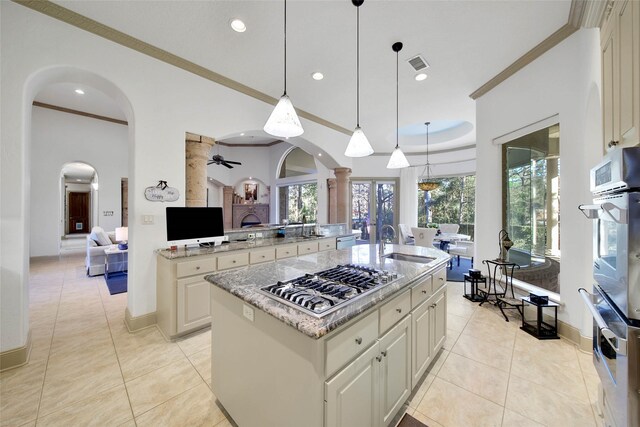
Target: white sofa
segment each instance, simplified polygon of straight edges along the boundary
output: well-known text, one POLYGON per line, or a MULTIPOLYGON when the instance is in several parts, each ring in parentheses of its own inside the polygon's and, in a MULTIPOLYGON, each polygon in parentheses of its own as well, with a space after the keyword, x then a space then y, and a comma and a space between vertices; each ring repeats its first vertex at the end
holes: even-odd
POLYGON ((85 263, 88 276, 92 276, 103 275, 105 271, 105 261, 106 257, 104 251, 106 247, 117 243, 115 239, 115 232, 108 232, 106 233, 110 241, 110 245, 99 245, 97 241, 93 239, 95 238, 94 229, 99 227, 94 227, 91 234, 86 237, 86 258, 85 263))

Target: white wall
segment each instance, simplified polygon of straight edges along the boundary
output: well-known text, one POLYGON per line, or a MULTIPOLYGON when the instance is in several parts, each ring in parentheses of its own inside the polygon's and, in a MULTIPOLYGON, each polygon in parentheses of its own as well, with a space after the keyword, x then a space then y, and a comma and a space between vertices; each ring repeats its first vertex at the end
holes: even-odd
MULTIPOLYGON (((29 328, 28 311, 28 279, 30 222, 31 130, 31 104, 35 95, 43 86, 52 82, 86 82, 100 84, 99 89, 113 98, 124 111, 128 119, 129 191, 129 277, 128 308, 133 317, 154 312, 156 307, 156 265, 154 249, 165 246, 165 206, 184 206, 184 192, 176 203, 149 202, 144 197, 144 188, 165 179, 172 187, 184 188, 185 174, 185 131, 218 137, 261 127, 274 107, 262 102, 33 11, 13 2, 0 2, 1 74, 1 129, 2 151, 0 173, 1 199, 0 206, 2 239, 0 243, 1 303, 0 351, 25 345, 29 328), (142 215, 153 215, 154 224, 142 225, 142 215)), ((351 167, 351 160, 342 155, 350 137, 302 118, 305 140, 292 139, 292 143, 320 147, 326 162, 351 167)))
POLYGON ((59 215, 62 199, 59 189, 59 178, 62 167, 66 163, 79 161, 93 166, 98 175, 99 182, 97 210, 98 214, 98 225, 111 232, 121 225, 121 177, 127 177, 128 169, 128 143, 127 126, 81 116, 33 106, 32 117, 31 193, 30 248, 30 256, 50 256, 59 254, 59 237, 60 223, 65 220, 59 215), (103 216, 104 211, 113 211, 113 216, 103 216))
POLYGON ((563 305, 559 311, 559 318, 582 331, 583 335, 590 336, 590 319, 576 290, 582 286, 589 288, 592 282, 591 259, 592 224, 577 209, 578 205, 592 200, 589 190, 589 171, 601 155, 601 140, 599 30, 580 30, 535 61, 477 100, 477 162, 479 166, 476 173, 476 259, 494 259, 497 255, 497 237, 501 227, 501 146, 492 144, 493 139, 558 113, 560 122, 560 154, 561 170, 560 181, 561 253, 560 292, 563 305))

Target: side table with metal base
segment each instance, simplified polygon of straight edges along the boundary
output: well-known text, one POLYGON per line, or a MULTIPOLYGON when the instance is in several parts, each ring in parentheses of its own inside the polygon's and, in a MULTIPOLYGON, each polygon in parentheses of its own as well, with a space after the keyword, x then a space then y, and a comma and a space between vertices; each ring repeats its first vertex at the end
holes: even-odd
POLYGON ((487 278, 484 276, 477 277, 473 277, 468 274, 464 274, 464 292, 463 297, 468 299, 473 302, 480 302, 484 299, 478 292, 478 285, 483 284, 486 288, 486 282, 487 278), (467 293, 467 283, 471 284, 470 285, 470 293, 467 293))
POLYGON ((521 268, 517 264, 510 262, 497 259, 495 260, 483 260, 482 263, 487 265, 488 273, 488 279, 486 287, 482 288, 483 287, 478 288, 478 292, 483 296, 483 300, 480 305, 488 301, 491 296, 493 296, 497 305, 499 297, 504 297, 509 286, 512 286, 514 268, 521 268), (504 289, 500 285, 500 291, 498 291, 498 272, 499 270, 505 279, 504 289))
POLYGON ((557 311, 559 304, 550 301, 542 304, 534 303, 528 296, 521 299, 523 304, 522 321, 522 326, 520 329, 541 340, 552 339, 559 339, 557 332, 558 328, 557 311), (526 306, 531 305, 536 307, 536 319, 532 320, 526 319, 526 306), (543 309, 553 309, 553 324, 544 321, 544 314, 543 309))

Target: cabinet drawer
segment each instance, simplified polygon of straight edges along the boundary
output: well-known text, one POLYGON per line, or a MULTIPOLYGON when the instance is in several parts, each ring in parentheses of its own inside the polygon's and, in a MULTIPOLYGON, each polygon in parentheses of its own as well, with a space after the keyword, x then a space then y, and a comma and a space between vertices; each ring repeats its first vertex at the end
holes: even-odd
POLYGON ((439 289, 446 284, 446 267, 443 267, 437 272, 433 274, 432 290, 434 294, 438 289, 439 289))
POLYGON ((297 255, 298 246, 294 244, 292 245, 285 245, 276 247, 276 259, 280 259, 298 256, 297 255))
POLYGON ((251 264, 255 264, 275 260, 275 252, 273 248, 269 248, 267 249, 255 250, 249 253, 249 259, 251 264))
POLYGON ((206 258, 189 261, 185 261, 177 263, 177 276, 178 278, 195 275, 200 275, 215 271, 216 269, 216 258, 211 256, 210 258, 206 258))
POLYGON ((411 309, 411 292, 408 290, 401 295, 395 298, 391 301, 387 303, 380 308, 380 333, 383 333, 409 313, 411 309))
POLYGON ((334 238, 332 239, 325 239, 321 240, 318 242, 319 246, 319 251, 323 251, 336 249, 336 239, 334 238))
POLYGON ((240 253, 221 256, 218 257, 218 270, 222 270, 227 269, 244 266, 248 264, 249 259, 249 255, 246 251, 245 253, 240 253))
POLYGON ((371 344, 378 338, 378 313, 375 311, 363 319, 357 322, 330 339, 326 343, 326 376, 328 377, 352 359, 371 344))
POLYGON ((415 308, 432 295, 432 276, 429 276, 421 282, 417 284, 411 288, 411 308, 414 309, 415 308))
POLYGON ((318 252, 318 243, 319 242, 315 241, 314 242, 302 243, 298 244, 298 255, 304 255, 306 254, 318 252))

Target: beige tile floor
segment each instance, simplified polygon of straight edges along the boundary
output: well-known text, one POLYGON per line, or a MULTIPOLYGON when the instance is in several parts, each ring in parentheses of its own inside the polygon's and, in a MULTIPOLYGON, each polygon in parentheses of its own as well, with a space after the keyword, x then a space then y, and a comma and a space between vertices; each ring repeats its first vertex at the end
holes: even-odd
MULTIPOLYGON (((0 373, 0 426, 225 426, 234 425, 225 416, 210 388, 210 330, 205 330, 175 342, 166 342, 154 327, 132 334, 123 325, 127 294, 109 295, 102 276, 91 278, 85 276, 83 254, 69 251, 60 257, 32 259, 30 273, 30 316, 33 346, 30 362, 26 366, 0 373)), ((448 283, 448 338, 443 349, 406 407, 406 412, 430 426, 595 426, 597 418, 594 411, 598 379, 588 354, 583 354, 567 341, 538 341, 519 330, 517 321, 506 323, 494 306, 482 307, 461 298, 461 283, 448 283)))

